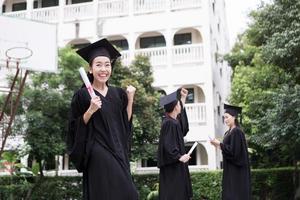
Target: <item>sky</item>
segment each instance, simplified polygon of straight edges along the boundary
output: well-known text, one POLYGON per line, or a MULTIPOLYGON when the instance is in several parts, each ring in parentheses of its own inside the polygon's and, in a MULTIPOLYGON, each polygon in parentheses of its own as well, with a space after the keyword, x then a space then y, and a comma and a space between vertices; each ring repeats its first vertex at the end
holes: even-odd
POLYGON ((247 16, 250 12, 252 10, 256 10, 261 1, 268 2, 270 2, 270 0, 225 0, 227 19, 228 28, 229 30, 230 44, 231 48, 233 46, 235 41, 238 34, 243 32, 247 27, 247 23, 251 22, 250 21, 249 17, 247 16))

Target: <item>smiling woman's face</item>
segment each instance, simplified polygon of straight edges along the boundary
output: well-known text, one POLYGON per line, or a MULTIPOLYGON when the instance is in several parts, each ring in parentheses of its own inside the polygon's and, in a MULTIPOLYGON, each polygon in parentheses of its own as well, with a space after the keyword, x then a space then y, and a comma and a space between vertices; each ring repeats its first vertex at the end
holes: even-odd
POLYGON ((105 56, 99 56, 93 59, 92 65, 90 69, 93 75, 94 79, 94 81, 101 83, 106 83, 109 79, 111 75, 112 69, 111 63, 109 58, 105 56))

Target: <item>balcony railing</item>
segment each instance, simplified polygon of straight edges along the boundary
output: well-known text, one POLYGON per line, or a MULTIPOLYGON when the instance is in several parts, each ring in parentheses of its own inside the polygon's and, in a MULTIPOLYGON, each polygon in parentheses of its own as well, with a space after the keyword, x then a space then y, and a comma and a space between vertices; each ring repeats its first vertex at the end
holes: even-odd
POLYGON ((172 10, 181 9, 187 8, 200 7, 201 5, 201 0, 170 0, 170 7, 172 10))
POLYGON ((154 48, 140 49, 135 51, 135 55, 141 55, 149 57, 150 61, 150 63, 154 66, 168 65, 167 64, 167 48, 165 47, 157 47, 159 48, 154 48))
MULTIPOLYGON (((53 22, 57 22, 60 20, 64 21, 77 20, 84 20, 89 18, 100 17, 114 17, 125 16, 129 15, 129 7, 132 6, 133 10, 133 14, 143 14, 157 12, 163 12, 169 10, 173 10, 191 8, 195 8, 201 6, 201 0, 128 0, 98 0, 98 9, 95 9, 94 8, 94 2, 81 3, 69 5, 63 5, 63 12, 64 19, 59 19, 59 6, 44 8, 33 9, 30 14, 30 18, 40 21, 53 22), (98 13, 95 13, 97 10, 98 13)), ((21 11, 2 13, 5 15, 22 18, 25 18, 27 14, 26 10, 21 11)))
MULTIPOLYGON (((187 45, 173 46, 170 52, 171 56, 171 60, 172 64, 194 63, 202 63, 204 59, 203 52, 203 45, 201 44, 193 44, 191 45, 187 45)), ((168 55, 167 57, 168 52, 167 47, 156 47, 158 48, 153 48, 141 49, 135 50, 134 55, 141 55, 149 57, 151 65, 154 66, 164 66, 168 65, 168 55)), ((128 51, 123 51, 122 54, 122 63, 127 66, 131 63, 130 57, 130 52, 128 51)))
POLYGON ((31 14, 31 19, 40 21, 49 22, 57 22, 59 18, 58 17, 59 13, 57 7, 48 7, 46 8, 34 9, 31 14))
POLYGON ((162 11, 166 9, 166 5, 167 1, 165 0, 134 0, 134 12, 135 14, 146 13, 157 12, 162 11))
POLYGON ((107 1, 99 1, 98 12, 98 17, 104 17, 121 16, 125 16, 129 14, 129 5, 128 0, 111 0, 107 1))
POLYGON ((90 3, 84 3, 69 5, 65 6, 64 11, 64 20, 68 21, 71 20, 79 20, 84 19, 93 18, 93 12, 94 14, 93 7, 93 1, 92 3, 88 2, 90 3))
POLYGON ((21 18, 26 18, 27 11, 26 10, 24 11, 18 11, 6 13, 3 13, 4 15, 12 17, 21 18))
POLYGON ((130 64, 130 55, 129 51, 122 51, 121 53, 122 57, 121 55, 121 61, 124 66, 129 66, 130 64))
POLYGON ((198 44, 193 44, 191 45, 186 45, 174 46, 172 49, 172 60, 173 64, 189 63, 194 62, 203 62, 204 57, 203 56, 203 46, 198 44))
POLYGON ((185 104, 186 111, 188 119, 190 123, 205 123, 206 121, 206 104, 204 103, 194 103, 192 104, 185 104))

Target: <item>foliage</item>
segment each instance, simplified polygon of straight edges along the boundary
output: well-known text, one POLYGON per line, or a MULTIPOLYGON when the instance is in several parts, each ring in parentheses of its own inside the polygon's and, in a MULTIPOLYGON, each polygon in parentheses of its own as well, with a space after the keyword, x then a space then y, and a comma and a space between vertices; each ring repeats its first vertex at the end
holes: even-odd
POLYGON ((13 152, 4 152, 1 157, 3 158, 0 161, 0 168, 2 168, 6 170, 4 171, 9 171, 10 175, 16 175, 16 172, 22 168, 23 167, 22 164, 17 162, 18 161, 17 154, 13 152))
POLYGON ((155 153, 157 149, 156 145, 159 132, 161 118, 159 108, 159 94, 152 86, 153 81, 153 77, 149 60, 147 57, 137 56, 132 64, 129 68, 123 68, 120 64, 116 63, 113 74, 111 78, 110 83, 125 89, 129 85, 136 87, 136 91, 134 105, 133 125, 134 127, 133 131, 132 146, 132 159, 136 160, 139 159, 156 158, 155 153))
POLYGON ((82 195, 81 192, 82 192, 80 188, 82 184, 82 177, 45 177, 41 179, 36 185, 35 177, 27 177, 25 185, 24 180, 17 177, 11 177, 5 176, 0 178, 0 199, 24 199, 27 195, 29 190, 35 186, 34 190, 29 200, 46 200, 69 199, 81 199, 82 195), (11 179, 12 181, 13 184, 11 184, 11 179))
POLYGON ((230 53, 224 56, 224 59, 228 61, 229 64, 232 68, 234 72, 236 70, 234 69, 238 66, 252 66, 254 65, 253 60, 256 54, 257 54, 260 52, 258 47, 252 45, 248 42, 248 38, 243 35, 239 35, 238 40, 232 49, 230 53))
POLYGON ((157 190, 157 187, 156 187, 159 181, 159 177, 158 174, 149 174, 147 175, 135 175, 133 176, 134 182, 136 186, 140 196, 139 196, 141 200, 146 200, 148 195, 152 192, 157 190))
POLYGON ((256 126, 259 126, 259 119, 264 116, 267 109, 275 106, 273 101, 271 101, 272 95, 278 92, 280 86, 287 82, 289 78, 281 69, 275 66, 263 65, 260 66, 256 65, 256 67, 241 66, 237 66, 234 74, 234 78, 232 82, 232 88, 231 92, 230 101, 233 104, 240 104, 243 108, 243 127, 246 133, 251 135, 260 134, 262 131, 256 126))
POLYGON ((191 177, 193 192, 194 199, 199 199, 203 200, 210 199, 221 199, 221 193, 222 189, 221 182, 222 175, 221 171, 211 171, 207 172, 203 171, 204 172, 192 173, 191 172, 191 177))
POLYGON ((260 145, 264 147, 281 159, 278 161, 281 164, 289 163, 291 166, 296 160, 300 160, 300 134, 299 130, 300 126, 300 84, 295 86, 286 86, 282 87, 279 91, 272 96, 271 100, 276 106, 270 109, 268 109, 264 116, 261 119, 260 123, 257 123, 258 126, 264 125, 264 127, 257 127, 259 129, 263 129, 265 130, 264 134, 260 137, 254 137, 260 145))
MULTIPOLYGON (((285 199, 293 199, 296 187, 293 183, 293 178, 294 169, 290 168, 280 168, 276 169, 252 170, 251 174, 252 182, 252 200, 267 199, 272 199, 276 200, 285 199)), ((82 177, 44 177, 43 179, 33 193, 31 200, 40 199, 54 200, 59 199, 81 199, 82 177)), ((193 199, 202 199, 215 200, 220 199, 221 193, 221 187, 222 171, 205 171, 201 172, 197 172, 191 173, 191 178, 194 196, 193 199)), ((12 177, 5 176, 0 178, 0 199, 9 199, 9 194, 14 194, 15 199, 22 199, 31 185, 24 186, 22 183, 23 179, 14 176, 12 177)), ((153 191, 157 190, 158 174, 151 174, 147 175, 134 175, 134 180, 140 195, 140 200, 146 200, 148 195, 153 191)), ((34 183, 33 177, 27 177, 27 182, 30 184, 34 183)))
POLYGON ((59 51, 59 62, 58 73, 40 73, 38 72, 30 74, 30 81, 25 90, 22 99, 22 106, 25 112, 23 113, 21 118, 16 118, 15 122, 15 126, 24 136, 26 143, 29 147, 27 151, 22 154, 30 154, 39 163, 40 175, 43 176, 42 169, 51 162, 55 156, 63 154, 65 147, 64 138, 67 128, 68 111, 73 91, 80 86, 81 82, 78 73, 75 71, 84 64, 84 63, 76 53, 69 46, 59 51))
POLYGON ((262 47, 263 58, 267 63, 272 64, 279 66, 283 68, 287 71, 293 73, 295 78, 299 84, 300 70, 300 2, 297 0, 283 1, 285 0, 274 0, 274 3, 263 7, 258 11, 252 13, 252 17, 254 22, 250 27, 248 31, 249 36, 254 44, 262 47))
POLYGON ((298 152, 297 143, 299 136, 297 127, 300 122, 300 118, 295 116, 299 116, 299 111, 293 106, 298 106, 294 99, 299 99, 299 95, 296 91, 299 86, 300 75, 299 71, 300 63, 300 34, 299 30, 300 22, 300 16, 299 11, 300 5, 299 1, 294 0, 290 1, 275 0, 272 4, 264 5, 263 3, 259 9, 251 13, 252 23, 248 29, 240 37, 230 54, 226 55, 225 58, 234 69, 230 102, 243 107, 243 127, 249 138, 249 145, 253 151, 251 155, 252 165, 255 167, 260 167, 294 165, 299 158, 293 152, 298 152), (287 114, 283 115, 283 111, 293 111, 291 115, 287 114), (287 103, 288 99, 294 103, 287 103))
MULTIPOLYGON (((256 169, 251 172, 252 176, 251 175, 252 189, 252 200, 269 199, 275 200, 290 199, 294 199, 295 189, 298 184, 294 184, 293 180, 294 174, 294 169, 290 168, 273 168, 269 169, 256 169)), ((298 175, 299 177, 299 170, 298 175)))

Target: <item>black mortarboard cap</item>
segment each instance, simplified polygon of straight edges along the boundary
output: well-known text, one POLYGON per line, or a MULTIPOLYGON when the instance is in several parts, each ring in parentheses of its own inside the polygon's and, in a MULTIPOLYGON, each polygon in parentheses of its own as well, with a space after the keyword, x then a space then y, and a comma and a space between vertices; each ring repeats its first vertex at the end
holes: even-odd
POLYGON ((237 118, 238 114, 240 114, 242 111, 242 107, 235 106, 227 104, 224 104, 225 113, 227 113, 233 116, 236 116, 237 118))
POLYGON ((77 50, 77 54, 78 54, 91 65, 92 60, 98 56, 105 56, 109 58, 110 58, 112 64, 114 63, 117 58, 121 56, 121 55, 117 49, 106 39, 104 38, 83 48, 77 50))
POLYGON ((171 112, 174 108, 176 106, 178 99, 179 101, 180 96, 180 92, 181 88, 179 88, 179 89, 172 93, 168 95, 162 96, 160 99, 160 107, 164 107, 165 111, 167 112, 171 112))
POLYGON ((160 106, 163 107, 168 104, 174 102, 172 101, 178 100, 178 92, 176 91, 172 93, 171 94, 160 97, 160 106))

